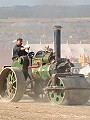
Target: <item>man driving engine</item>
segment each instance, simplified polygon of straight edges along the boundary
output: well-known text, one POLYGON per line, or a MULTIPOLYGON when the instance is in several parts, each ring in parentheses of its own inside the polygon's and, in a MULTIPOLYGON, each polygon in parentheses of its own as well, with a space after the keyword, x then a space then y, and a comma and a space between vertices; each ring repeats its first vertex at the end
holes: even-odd
POLYGON ((22 42, 23 42, 21 38, 19 38, 18 37, 17 42, 13 49, 13 59, 12 57, 13 60, 21 56, 24 56, 28 54, 25 50, 30 48, 31 47, 26 47, 22 46, 22 42))

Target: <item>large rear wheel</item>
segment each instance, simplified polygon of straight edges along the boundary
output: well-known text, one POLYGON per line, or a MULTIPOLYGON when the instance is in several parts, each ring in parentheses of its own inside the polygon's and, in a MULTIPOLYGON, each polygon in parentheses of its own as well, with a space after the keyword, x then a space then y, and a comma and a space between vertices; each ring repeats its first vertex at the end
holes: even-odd
POLYGON ((22 97, 25 91, 25 79, 24 75, 22 71, 16 67, 8 67, 6 68, 1 71, 0 80, 0 89, 1 99, 6 102, 15 102, 19 101, 22 97))

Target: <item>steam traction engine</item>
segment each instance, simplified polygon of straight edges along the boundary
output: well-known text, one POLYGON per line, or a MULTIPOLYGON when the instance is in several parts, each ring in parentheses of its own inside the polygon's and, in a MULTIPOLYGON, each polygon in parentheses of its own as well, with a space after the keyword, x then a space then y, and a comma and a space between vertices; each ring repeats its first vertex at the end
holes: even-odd
POLYGON ((57 104, 84 104, 88 101, 89 97, 89 89, 90 87, 83 74, 75 74, 71 73, 71 67, 75 67, 74 66, 69 60, 65 58, 61 58, 61 39, 60 41, 61 33, 61 26, 54 26, 54 48, 55 52, 53 52, 53 50, 49 48, 47 50, 43 51, 39 51, 34 55, 33 51, 26 56, 23 56, 13 61, 12 65, 13 66, 4 68, 1 72, 0 79, 0 90, 1 98, 3 101, 10 102, 16 102, 20 100, 24 94, 28 94, 30 96, 35 100, 40 99, 44 100, 47 98, 52 102, 56 103, 57 104))

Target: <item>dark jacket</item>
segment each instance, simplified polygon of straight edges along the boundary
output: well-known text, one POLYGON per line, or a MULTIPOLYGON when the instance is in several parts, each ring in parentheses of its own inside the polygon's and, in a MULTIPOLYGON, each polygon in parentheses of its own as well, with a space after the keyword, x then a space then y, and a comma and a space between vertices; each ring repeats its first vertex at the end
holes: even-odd
POLYGON ((16 44, 13 49, 13 58, 11 59, 17 58, 21 56, 23 56, 27 55, 27 52, 25 50, 21 50, 21 46, 22 47, 24 46, 18 45, 16 44))

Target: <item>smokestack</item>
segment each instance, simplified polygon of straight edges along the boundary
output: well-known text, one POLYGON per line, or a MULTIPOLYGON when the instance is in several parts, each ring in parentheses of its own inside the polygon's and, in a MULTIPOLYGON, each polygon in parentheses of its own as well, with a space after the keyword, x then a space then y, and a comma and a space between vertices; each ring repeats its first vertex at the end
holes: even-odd
POLYGON ((55 60, 58 64, 60 62, 61 56, 61 28, 63 27, 59 26, 54 26, 54 44, 55 56, 55 60))

